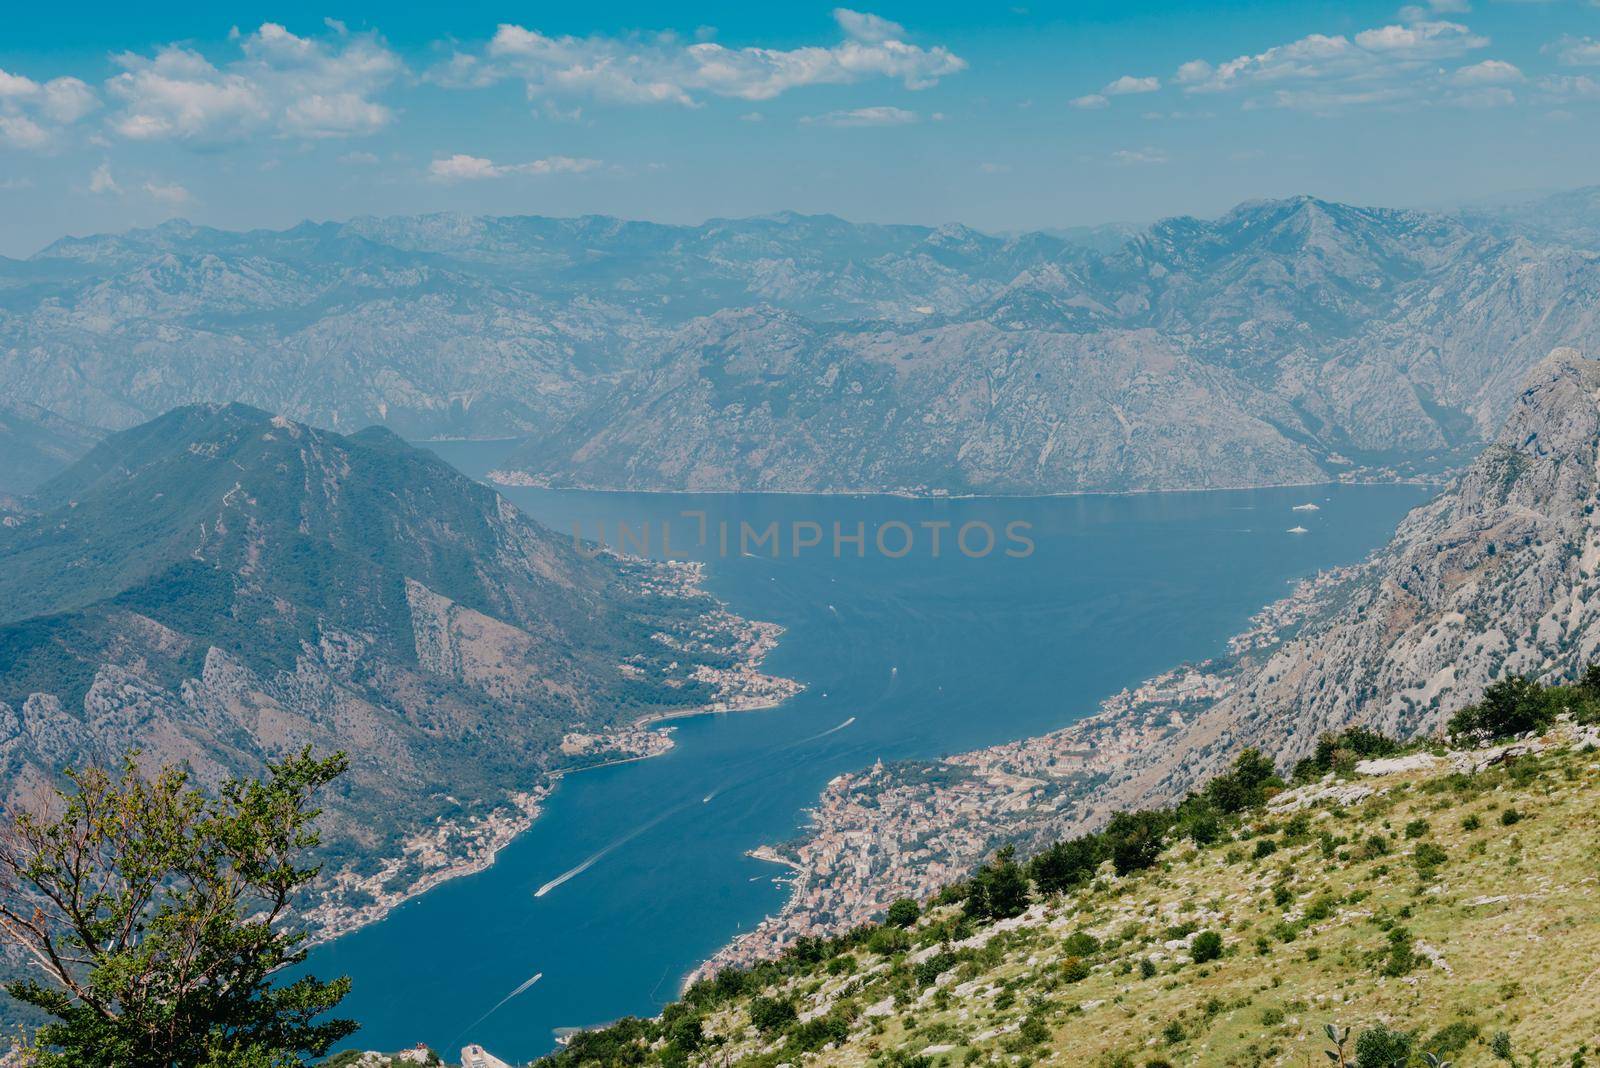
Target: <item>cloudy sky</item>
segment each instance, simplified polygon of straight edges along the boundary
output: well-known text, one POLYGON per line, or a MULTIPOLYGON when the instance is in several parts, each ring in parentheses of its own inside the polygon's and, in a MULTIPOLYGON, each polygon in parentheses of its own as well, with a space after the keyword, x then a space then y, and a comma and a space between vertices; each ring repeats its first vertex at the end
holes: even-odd
POLYGON ((1417 5, 1273 2, 890 3, 757 5, 746 2, 532 4, 473 1, 407 6, 291 3, 30 6, 13 10, 0 37, 0 255, 26 255, 59 236, 153 224, 174 216, 233 229, 366 214, 441 211, 619 215, 681 222, 790 209, 876 221, 960 222, 998 231, 1214 213, 1242 199, 1305 192, 1353 202, 1425 206, 1600 182, 1600 0, 1425 0, 1417 5))

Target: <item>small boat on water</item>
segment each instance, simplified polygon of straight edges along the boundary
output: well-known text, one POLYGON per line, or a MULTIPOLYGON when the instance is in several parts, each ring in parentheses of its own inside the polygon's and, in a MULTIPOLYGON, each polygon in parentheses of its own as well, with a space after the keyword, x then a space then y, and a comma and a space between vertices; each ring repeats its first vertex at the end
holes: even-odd
POLYGON ((1304 534, 1309 532, 1306 528, 1297 525, 1287 531, 1287 533, 1294 534, 1304 534))
POLYGON ((1302 512, 1313 512, 1320 511, 1320 506, 1312 502, 1308 502, 1291 507, 1291 511, 1302 512))

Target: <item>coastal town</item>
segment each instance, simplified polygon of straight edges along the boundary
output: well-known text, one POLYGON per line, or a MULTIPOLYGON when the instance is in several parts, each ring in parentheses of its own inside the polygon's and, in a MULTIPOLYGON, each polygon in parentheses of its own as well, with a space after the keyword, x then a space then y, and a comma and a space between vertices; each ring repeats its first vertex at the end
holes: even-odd
POLYGON ((804 836, 784 846, 760 846, 750 856, 789 867, 792 892, 785 905, 687 976, 686 985, 729 966, 744 966, 777 955, 800 938, 830 935, 879 917, 897 897, 923 898, 966 875, 999 845, 1083 831, 1108 814, 1096 799, 1096 787, 1137 758, 1159 750, 1163 742, 1232 693, 1245 666, 1298 631, 1327 605, 1327 592, 1361 578, 1369 564, 1327 569, 1298 583, 1288 596, 1260 611, 1230 643, 1230 661, 1179 666, 1105 699, 1095 714, 1054 732, 928 762, 876 763, 868 770, 831 779, 814 809, 804 836))
POLYGON ((961 878, 1002 842, 1081 822, 1091 814, 1077 805, 1109 769, 1182 725, 1187 713, 1206 707, 1229 692, 1227 677, 1184 666, 1105 700, 1098 715, 1050 734, 948 757, 938 762, 875 763, 869 770, 832 779, 812 812, 809 831, 795 844, 753 850, 750 856, 786 865, 792 870, 792 893, 785 906, 695 970, 685 982, 706 977, 727 966, 745 966, 779 953, 800 938, 833 934, 879 917, 897 897, 922 898, 961 878))

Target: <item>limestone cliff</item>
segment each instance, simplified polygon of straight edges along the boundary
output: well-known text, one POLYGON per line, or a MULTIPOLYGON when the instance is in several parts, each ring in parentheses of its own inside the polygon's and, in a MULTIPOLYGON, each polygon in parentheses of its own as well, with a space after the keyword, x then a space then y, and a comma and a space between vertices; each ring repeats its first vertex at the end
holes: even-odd
POLYGON ((1260 663, 1243 665, 1235 690, 1187 729, 1180 748, 1206 757, 1151 754, 1149 791, 1163 792, 1185 784, 1236 745, 1254 744, 1287 759, 1304 755, 1320 732, 1356 722, 1401 735, 1434 731, 1453 710, 1478 698, 1486 684, 1511 672, 1544 677, 1570 676, 1595 657, 1600 646, 1600 484, 1600 363, 1559 348, 1529 373, 1496 439, 1449 490, 1405 519, 1391 542, 1365 565, 1321 591, 1311 616, 1260 663))

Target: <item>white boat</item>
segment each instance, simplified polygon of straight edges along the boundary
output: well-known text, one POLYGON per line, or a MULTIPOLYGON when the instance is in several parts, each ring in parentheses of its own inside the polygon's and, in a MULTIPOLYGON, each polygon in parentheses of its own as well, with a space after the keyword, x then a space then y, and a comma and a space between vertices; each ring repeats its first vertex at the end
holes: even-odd
POLYGON ((1291 507, 1292 511, 1301 512, 1313 512, 1320 511, 1320 506, 1312 502, 1308 502, 1291 507))
POLYGON ((1304 534, 1310 532, 1302 526, 1296 526, 1290 529, 1286 532, 1293 534, 1304 534))

